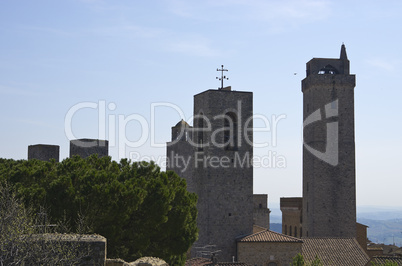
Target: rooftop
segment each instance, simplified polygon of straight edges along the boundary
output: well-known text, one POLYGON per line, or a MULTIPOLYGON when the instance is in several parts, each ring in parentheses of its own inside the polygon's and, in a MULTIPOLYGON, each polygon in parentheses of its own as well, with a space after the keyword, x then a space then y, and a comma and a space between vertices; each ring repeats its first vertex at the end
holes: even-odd
POLYGON ((297 243, 301 243, 303 242, 301 239, 294 237, 278 233, 273 231, 267 230, 259 232, 258 232, 239 239, 238 242, 285 242, 287 243, 292 242, 297 243))
POLYGON ((369 260, 369 257, 354 238, 303 238, 302 253, 306 261, 313 261, 317 255, 321 261, 325 265, 356 265, 354 266, 362 265, 362 266, 367 264, 369 260))

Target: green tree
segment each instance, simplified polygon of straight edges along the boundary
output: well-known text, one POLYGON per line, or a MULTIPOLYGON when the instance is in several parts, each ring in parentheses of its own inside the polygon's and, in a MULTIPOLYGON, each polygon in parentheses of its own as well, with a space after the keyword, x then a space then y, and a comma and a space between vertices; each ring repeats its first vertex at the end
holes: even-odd
POLYGON ((159 167, 153 163, 139 162, 132 163, 124 158, 120 163, 112 161, 110 157, 99 158, 94 156, 84 159, 77 156, 66 159, 59 163, 54 161, 46 162, 35 160, 27 161, 23 160, 19 161, 0 159, 0 180, 7 181, 11 184, 25 203, 34 206, 45 206, 53 223, 65 220, 73 231, 77 230, 76 220, 84 217, 81 228, 92 228, 87 233, 97 233, 106 237, 108 242, 108 258, 119 257, 128 261, 132 261, 142 256, 154 256, 159 257, 171 264, 180 265, 184 263, 185 254, 197 237, 198 233, 196 222, 197 213, 196 206, 197 196, 186 191, 186 182, 173 172, 161 172, 159 167))
POLYGON ((42 227, 37 224, 35 214, 24 206, 6 184, 0 184, 0 265, 75 265, 80 263, 81 259, 86 259, 90 251, 83 248, 78 241, 73 243, 68 243, 62 240, 63 235, 57 234, 37 234, 43 232, 42 227))
POLYGON ((310 266, 322 266, 323 264, 319 258, 318 255, 316 255, 314 260, 310 263, 310 266))
POLYGON ((293 258, 292 265, 295 266, 322 266, 323 264, 317 255, 316 255, 314 260, 310 262, 305 262, 303 255, 300 253, 299 253, 294 257, 293 258))
POLYGON ((389 260, 386 260, 385 263, 383 263, 371 262, 371 265, 374 266, 398 266, 398 263, 397 262, 393 262, 389 260))
POLYGON ((304 266, 305 264, 304 258, 302 254, 301 256, 301 253, 299 253, 294 257, 293 258, 292 265, 295 266, 304 266))

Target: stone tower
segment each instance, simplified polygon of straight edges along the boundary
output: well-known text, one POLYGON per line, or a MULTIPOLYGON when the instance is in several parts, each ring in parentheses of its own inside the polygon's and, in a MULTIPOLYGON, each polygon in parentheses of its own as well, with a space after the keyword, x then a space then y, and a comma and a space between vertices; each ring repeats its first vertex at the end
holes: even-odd
POLYGON ((303 103, 303 133, 304 137, 303 158, 303 237, 356 237, 355 168, 354 104, 355 75, 351 75, 349 69, 349 62, 344 44, 341 46, 340 59, 314 58, 307 63, 307 77, 302 81, 303 103))
POLYGON ((108 141, 106 140, 90 139, 76 139, 70 141, 70 158, 76 155, 78 155, 83 158, 87 158, 93 154, 98 154, 98 157, 101 157, 108 156, 108 141))
POLYGON ((28 148, 28 160, 35 159, 41 160, 44 161, 49 161, 53 159, 57 162, 59 162, 59 153, 60 147, 57 145, 37 144, 35 145, 29 145, 28 148))
POLYGON ((220 250, 217 255, 219 261, 232 261, 233 256, 236 257, 236 239, 252 233, 253 223, 253 169, 251 162, 253 155, 253 148, 252 92, 232 91, 230 87, 219 90, 208 90, 194 96, 194 124, 193 128, 181 122, 172 128, 172 142, 167 144, 168 163, 167 170, 173 170, 187 180, 188 190, 198 195, 198 202, 197 206, 198 212, 197 224, 199 229, 199 238, 194 244, 191 251, 192 256, 201 256, 198 252, 208 245, 213 245, 212 251, 220 250), (183 134, 177 134, 178 127, 182 128, 183 134), (186 134, 185 131, 191 129, 192 134, 186 134), (188 161, 188 168, 184 165, 183 161, 188 161))

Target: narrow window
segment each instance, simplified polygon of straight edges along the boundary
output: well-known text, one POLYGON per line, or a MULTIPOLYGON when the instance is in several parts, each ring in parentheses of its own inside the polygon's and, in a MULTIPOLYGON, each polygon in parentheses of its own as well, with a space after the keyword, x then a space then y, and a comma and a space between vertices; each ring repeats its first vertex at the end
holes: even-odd
POLYGON ((302 236, 302 227, 300 227, 300 239, 302 236))
POLYGON ((284 228, 284 234, 287 235, 287 225, 285 225, 284 228))
POLYGON ((294 232, 294 236, 297 237, 297 227, 295 225, 294 232))
POLYGON ((260 202, 259 204, 259 208, 261 209, 262 208, 262 204, 260 202))
POLYGON ((289 235, 292 236, 292 226, 289 226, 289 235))

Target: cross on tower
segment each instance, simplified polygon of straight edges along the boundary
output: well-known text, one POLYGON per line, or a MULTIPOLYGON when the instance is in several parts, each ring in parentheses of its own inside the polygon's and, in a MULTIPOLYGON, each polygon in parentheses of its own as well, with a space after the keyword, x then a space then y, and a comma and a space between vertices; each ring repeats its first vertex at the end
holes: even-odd
POLYGON ((225 76, 223 74, 224 71, 228 71, 228 70, 223 68, 224 66, 225 65, 221 65, 221 69, 217 69, 217 71, 221 71, 221 76, 220 78, 218 77, 215 78, 218 79, 221 81, 221 87, 217 89, 221 89, 219 90, 223 89, 223 81, 224 79, 228 80, 229 79, 225 76))

